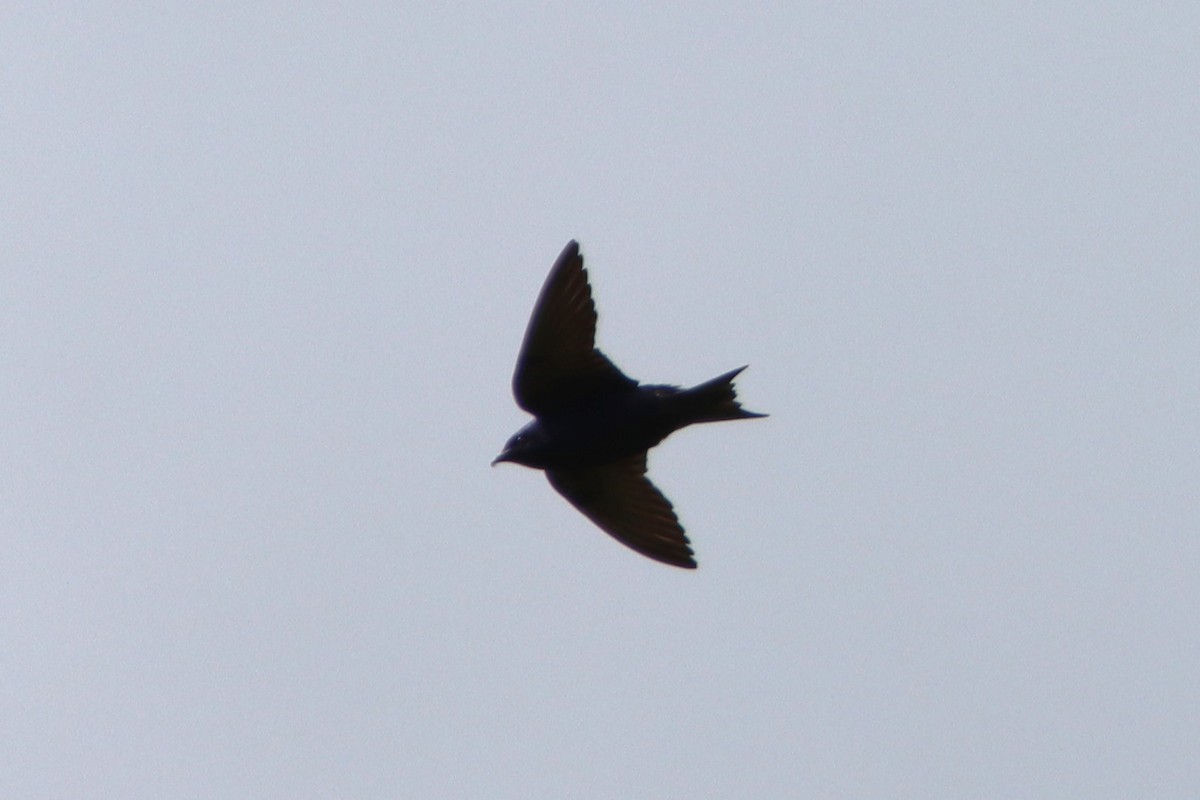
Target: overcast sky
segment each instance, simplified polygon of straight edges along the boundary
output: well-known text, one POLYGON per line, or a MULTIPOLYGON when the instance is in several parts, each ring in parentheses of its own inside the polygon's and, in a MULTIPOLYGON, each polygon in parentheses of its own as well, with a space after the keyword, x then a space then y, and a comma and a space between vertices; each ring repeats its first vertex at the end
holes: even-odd
POLYGON ((635 3, 535 7, 98 2, 9 5, 0 21, 0 796, 7 798, 1196 798, 1200 790, 1200 16, 1195 4, 805 4, 656 11, 635 3), (570 507, 535 470, 488 463, 525 419, 508 386, 526 320, 549 266, 570 237, 581 240, 600 314, 599 345, 634 378, 691 385, 746 363, 741 398, 770 419, 688 428, 653 451, 650 474, 676 506, 701 562, 695 573, 662 566, 619 546, 570 507))

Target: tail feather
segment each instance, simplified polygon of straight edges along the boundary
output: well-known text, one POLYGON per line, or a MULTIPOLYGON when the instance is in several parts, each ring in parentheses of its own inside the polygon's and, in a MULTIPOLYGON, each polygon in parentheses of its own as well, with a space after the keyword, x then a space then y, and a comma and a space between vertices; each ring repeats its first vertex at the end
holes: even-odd
POLYGON ((742 408, 736 398, 736 390, 733 384, 734 378, 747 367, 743 366, 684 391, 679 396, 681 401, 688 410, 693 422, 698 423, 764 417, 768 415, 748 411, 742 408))

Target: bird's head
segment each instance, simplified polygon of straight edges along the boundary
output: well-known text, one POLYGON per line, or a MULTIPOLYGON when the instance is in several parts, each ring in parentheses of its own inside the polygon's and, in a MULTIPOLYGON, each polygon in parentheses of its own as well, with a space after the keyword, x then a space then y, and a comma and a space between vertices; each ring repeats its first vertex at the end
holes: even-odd
POLYGON ((535 419, 515 434, 508 440, 501 453, 493 460, 492 465, 503 462, 511 462, 533 467, 544 467, 540 460, 548 437, 535 419))

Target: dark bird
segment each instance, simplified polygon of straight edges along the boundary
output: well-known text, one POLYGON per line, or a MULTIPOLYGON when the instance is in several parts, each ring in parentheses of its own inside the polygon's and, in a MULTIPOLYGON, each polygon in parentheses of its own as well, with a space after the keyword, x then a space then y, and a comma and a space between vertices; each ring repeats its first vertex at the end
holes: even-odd
POLYGON ((673 432, 692 424, 767 416, 743 410, 737 401, 733 380, 745 366, 689 389, 665 385, 641 385, 621 372, 594 344, 597 314, 577 241, 568 242, 548 275, 528 323, 511 384, 517 404, 536 418, 511 437, 493 464, 506 461, 544 470, 551 485, 583 514, 618 541, 648 557, 673 566, 696 568, 692 549, 670 503, 646 476, 647 452, 673 432))

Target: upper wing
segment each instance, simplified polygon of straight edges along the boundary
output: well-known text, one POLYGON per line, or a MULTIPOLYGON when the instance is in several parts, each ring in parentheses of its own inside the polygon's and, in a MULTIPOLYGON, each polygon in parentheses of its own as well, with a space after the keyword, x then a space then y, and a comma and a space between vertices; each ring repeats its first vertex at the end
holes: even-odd
POLYGON ((625 545, 648 557, 673 566, 693 569, 697 566, 688 540, 673 511, 672 505, 646 477, 646 453, 612 463, 592 468, 567 470, 555 469, 545 471, 549 481, 556 490, 599 527, 625 545))
POLYGON ((549 273, 530 318, 513 377, 513 392, 519 406, 536 416, 592 395, 636 386, 637 382, 627 377, 594 347, 597 315, 577 242, 572 241, 567 244, 549 273))

